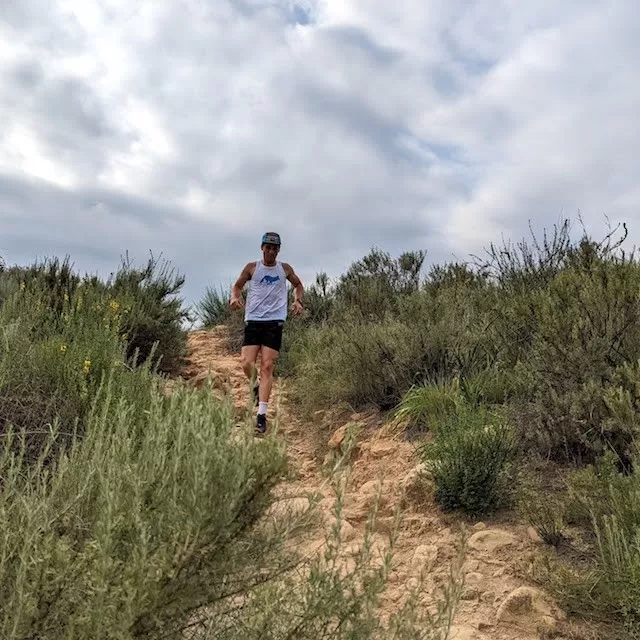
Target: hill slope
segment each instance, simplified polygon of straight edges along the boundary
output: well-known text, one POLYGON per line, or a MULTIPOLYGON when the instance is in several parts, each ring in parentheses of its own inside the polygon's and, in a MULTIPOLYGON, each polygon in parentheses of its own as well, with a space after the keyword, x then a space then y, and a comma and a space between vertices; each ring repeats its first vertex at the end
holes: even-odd
MULTIPOLYGON (((384 606, 391 611, 400 604, 410 585, 415 584, 422 563, 428 561, 432 566, 426 581, 425 606, 431 604, 430 594, 437 596, 437 586, 447 581, 452 562, 457 556, 460 517, 443 515, 433 502, 412 444, 380 427, 382 420, 376 414, 353 414, 348 422, 360 424, 361 430, 351 454, 352 471, 345 499, 343 534, 352 545, 362 537, 367 516, 375 498, 377 484, 381 482, 380 511, 376 526, 375 542, 382 549, 394 521, 394 510, 399 505, 403 512, 393 570, 384 606)), ((529 559, 539 542, 534 532, 524 525, 504 520, 466 523, 468 540, 464 565, 465 585, 450 637, 454 640, 532 640, 545 637, 594 638, 574 627, 569 631, 562 612, 526 579, 529 559)), ((331 459, 330 455, 324 462, 317 457, 318 425, 302 424, 288 405, 284 385, 280 380, 274 388, 269 412, 272 426, 277 423, 278 436, 285 440, 294 478, 280 486, 280 498, 305 507, 310 494, 320 494, 320 507, 327 527, 334 498, 324 467, 331 459)), ((239 357, 229 353, 226 347, 224 328, 190 332, 189 353, 183 375, 197 385, 212 375, 215 393, 232 393, 238 416, 246 415, 249 397, 249 387, 242 371, 239 357)), ((328 446, 329 451, 339 452, 344 443, 344 425, 337 424, 328 446)), ((308 544, 310 554, 323 542, 322 524, 308 544)))

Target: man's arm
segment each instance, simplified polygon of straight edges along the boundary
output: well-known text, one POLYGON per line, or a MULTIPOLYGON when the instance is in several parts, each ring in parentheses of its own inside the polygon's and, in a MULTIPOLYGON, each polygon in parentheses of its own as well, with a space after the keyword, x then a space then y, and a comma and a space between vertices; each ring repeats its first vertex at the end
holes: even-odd
POLYGON ((303 302, 304 288, 302 283, 292 267, 288 263, 283 263, 283 267, 285 271, 287 278, 292 284, 294 287, 294 298, 293 311, 297 314, 301 314, 303 310, 303 302))
POLYGON ((240 275, 232 287, 230 305, 232 309, 239 309, 243 307, 242 298, 242 290, 245 285, 251 278, 253 274, 255 263, 251 262, 244 267, 240 275))

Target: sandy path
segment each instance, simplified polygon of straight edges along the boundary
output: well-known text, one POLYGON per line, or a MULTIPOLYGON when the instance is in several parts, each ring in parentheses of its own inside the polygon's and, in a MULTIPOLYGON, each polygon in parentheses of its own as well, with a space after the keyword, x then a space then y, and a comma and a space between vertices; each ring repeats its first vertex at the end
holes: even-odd
MULTIPOLYGON (((391 524, 396 505, 402 505, 403 517, 395 559, 395 567, 384 605, 391 610, 400 602, 426 558, 433 562, 426 587, 435 593, 439 583, 446 581, 452 561, 456 555, 460 517, 443 515, 426 492, 419 490, 418 461, 413 446, 404 439, 385 435, 385 430, 365 429, 353 452, 351 477, 345 503, 346 535, 350 541, 357 541, 363 531, 368 509, 372 502, 377 482, 382 481, 381 509, 375 533, 382 545, 391 524)), ((466 523, 469 539, 464 567, 465 585, 451 635, 451 640, 531 640, 544 637, 587 638, 574 629, 569 636, 562 633, 562 614, 546 599, 538 600, 539 592, 532 592, 526 581, 528 559, 538 545, 525 526, 505 521, 487 521, 479 523, 466 523), (552 636, 543 634, 544 628, 556 631, 552 636)), ((286 394, 281 383, 275 386, 269 409, 270 423, 278 423, 278 437, 285 438, 290 463, 296 471, 296 477, 280 489, 288 495, 301 495, 319 490, 326 496, 322 506, 328 509, 333 501, 331 488, 326 487, 327 476, 317 455, 312 425, 302 425, 287 408, 286 394)), ((239 416, 247 410, 249 388, 241 368, 238 356, 230 354, 226 348, 223 328, 207 331, 196 331, 189 334, 189 354, 183 375, 197 383, 208 374, 212 375, 218 387, 232 393, 239 416)), ((365 426, 377 417, 358 414, 349 417, 365 426)), ((319 544, 324 536, 320 529, 315 541, 319 544)), ((340 438, 335 437, 333 444, 338 445, 340 438)))

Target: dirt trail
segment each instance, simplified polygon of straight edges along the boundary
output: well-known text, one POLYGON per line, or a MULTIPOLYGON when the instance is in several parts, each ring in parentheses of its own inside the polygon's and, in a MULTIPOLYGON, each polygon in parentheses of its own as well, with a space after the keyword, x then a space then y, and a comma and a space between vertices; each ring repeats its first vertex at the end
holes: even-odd
MULTIPOLYGON (((393 523, 394 509, 399 502, 403 508, 403 516, 394 567, 384 606, 392 610, 406 593, 424 561, 434 562, 426 584, 432 590, 447 579, 451 563, 456 556, 459 516, 444 516, 424 491, 419 491, 420 469, 413 445, 400 437, 385 436, 386 429, 364 429, 357 442, 352 460, 352 472, 345 503, 344 516, 347 523, 343 531, 349 541, 354 542, 362 535, 368 510, 373 501, 378 480, 382 482, 381 509, 376 532, 382 545, 386 532, 393 523)), ((454 640, 532 640, 545 637, 581 638, 575 630, 571 635, 563 635, 563 613, 525 580, 529 559, 539 542, 527 527, 506 521, 467 522, 469 539, 464 567, 465 585, 450 638, 454 640)), ((239 414, 247 410, 249 389, 241 368, 239 358, 226 350, 224 330, 220 328, 208 331, 196 331, 189 334, 189 354, 183 375, 197 384, 211 374, 219 390, 232 393, 239 414)), ((312 432, 314 425, 302 425, 288 410, 282 384, 274 387, 269 409, 271 425, 277 416, 279 436, 285 439, 291 464, 297 471, 296 479, 283 488, 283 492, 303 496, 306 491, 317 491, 326 484, 326 473, 322 473, 322 461, 318 460, 312 432)), ((358 414, 350 416, 351 421, 360 422, 365 426, 377 417, 358 414)), ((333 500, 331 490, 326 488, 323 507, 329 508, 333 500)), ((340 449, 340 423, 331 445, 340 449)), ((324 538, 321 529, 316 537, 318 543, 324 538)))

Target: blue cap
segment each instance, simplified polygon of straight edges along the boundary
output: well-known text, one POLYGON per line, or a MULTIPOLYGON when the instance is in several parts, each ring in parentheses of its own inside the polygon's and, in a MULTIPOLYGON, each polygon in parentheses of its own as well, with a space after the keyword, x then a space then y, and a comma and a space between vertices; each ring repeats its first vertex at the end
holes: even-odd
POLYGON ((281 239, 278 233, 272 232, 268 232, 263 235, 262 240, 262 244, 271 244, 279 246, 281 245, 281 239))

